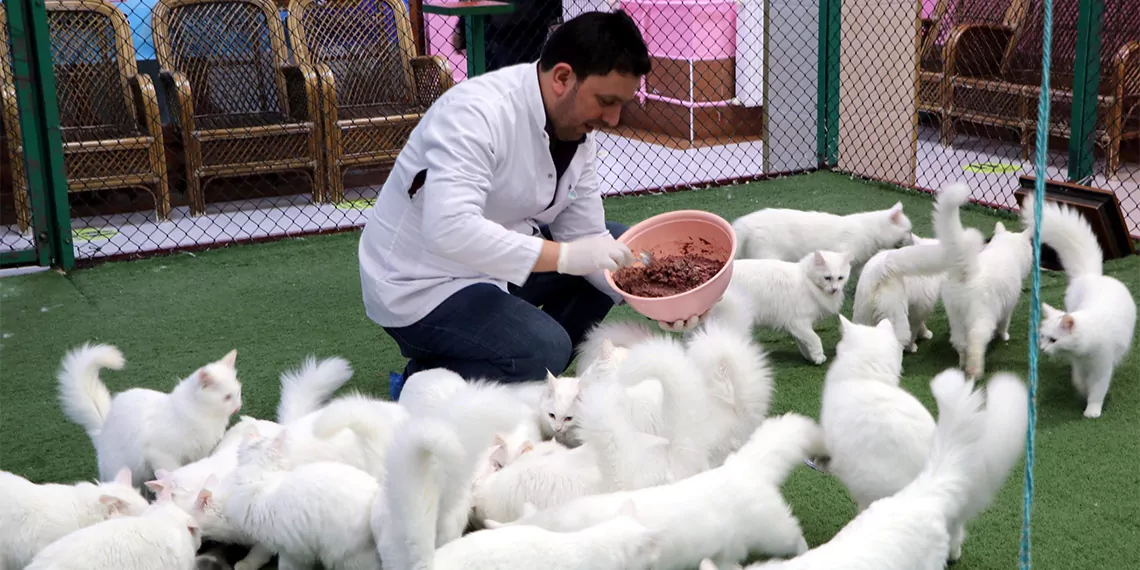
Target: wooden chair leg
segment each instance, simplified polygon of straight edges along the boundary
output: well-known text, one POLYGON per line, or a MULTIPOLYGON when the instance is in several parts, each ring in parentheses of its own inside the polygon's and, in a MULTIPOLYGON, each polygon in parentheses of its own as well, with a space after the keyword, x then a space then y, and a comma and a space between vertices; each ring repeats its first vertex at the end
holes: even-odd
MULTIPOLYGON (((21 234, 27 234, 32 226, 30 204, 27 185, 21 180, 16 180, 18 176, 22 178, 16 171, 16 166, 13 164, 12 173, 14 192, 14 197, 18 229, 21 234)), ((20 156, 20 160, 24 159, 20 156)))
POLYGON ((154 193, 156 210, 156 217, 158 221, 168 221, 170 218, 171 208, 169 187, 169 183, 166 176, 165 168, 163 168, 155 185, 154 193))

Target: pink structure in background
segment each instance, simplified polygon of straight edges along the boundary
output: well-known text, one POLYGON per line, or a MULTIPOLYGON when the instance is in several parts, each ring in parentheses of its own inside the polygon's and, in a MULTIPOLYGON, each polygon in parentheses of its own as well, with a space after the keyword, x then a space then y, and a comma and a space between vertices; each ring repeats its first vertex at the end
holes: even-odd
POLYGON ((459 21, 459 16, 447 16, 436 14, 424 13, 424 25, 428 51, 428 55, 439 55, 447 59, 453 69, 453 78, 457 83, 467 78, 467 61, 465 51, 458 51, 453 47, 452 38, 459 21))
POLYGON ((922 8, 921 15, 922 18, 928 18, 932 15, 937 4, 938 0, 921 0, 922 4, 922 8))

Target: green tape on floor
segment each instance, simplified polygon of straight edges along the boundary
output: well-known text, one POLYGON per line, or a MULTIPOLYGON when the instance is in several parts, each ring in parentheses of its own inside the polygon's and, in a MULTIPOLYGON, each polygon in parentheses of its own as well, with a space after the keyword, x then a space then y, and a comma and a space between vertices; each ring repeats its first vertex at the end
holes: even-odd
POLYGON ((375 200, 373 199, 357 199, 355 200, 346 201, 336 204, 336 208, 344 210, 348 210, 352 209, 359 210, 364 210, 370 208, 373 204, 375 200))
POLYGON ((73 239, 90 242, 93 241, 110 239, 120 233, 112 228, 98 228, 86 227, 72 230, 73 239))
POLYGON ((981 163, 972 163, 962 167, 965 171, 973 173, 994 174, 1006 174, 1021 171, 1023 166, 1015 164, 992 162, 983 162, 981 163))

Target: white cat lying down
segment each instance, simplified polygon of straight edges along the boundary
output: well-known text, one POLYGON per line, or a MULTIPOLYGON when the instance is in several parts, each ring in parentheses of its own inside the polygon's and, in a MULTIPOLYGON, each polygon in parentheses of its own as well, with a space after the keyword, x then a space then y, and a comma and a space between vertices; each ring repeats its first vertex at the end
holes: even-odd
POLYGON ((487 520, 488 528, 532 525, 558 532, 581 530, 605 521, 627 501, 634 501, 641 522, 658 533, 661 550, 656 570, 688 570, 708 556, 724 563, 744 560, 752 551, 781 556, 797 554, 808 550, 799 523, 780 493, 780 487, 792 469, 803 464, 804 458, 822 453, 822 433, 811 419, 795 414, 784 414, 764 421, 746 445, 727 459, 723 466, 671 484, 636 490, 583 497, 556 508, 532 513, 506 525, 487 520))
MULTIPOLYGON (((959 370, 948 370, 930 382, 939 407, 939 418, 932 451, 923 471, 913 482, 897 494, 874 502, 828 542, 791 560, 764 562, 747 566, 748 570, 943 570, 961 544, 953 531, 987 508, 1023 454, 1028 413, 1027 387, 1014 375, 1000 374, 990 378, 985 391, 985 411, 981 410, 982 390, 975 391, 959 370)), ((700 570, 728 570, 742 567, 703 560, 700 570)))

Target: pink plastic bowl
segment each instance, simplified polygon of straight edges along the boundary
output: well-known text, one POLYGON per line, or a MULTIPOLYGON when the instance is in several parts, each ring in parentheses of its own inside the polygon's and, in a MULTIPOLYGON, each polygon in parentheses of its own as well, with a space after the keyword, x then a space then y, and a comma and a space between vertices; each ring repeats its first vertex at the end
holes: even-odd
POLYGON ((689 251, 728 261, 713 278, 694 289, 672 296, 653 298, 632 295, 618 287, 610 270, 604 272, 607 281, 636 312, 659 321, 672 322, 705 313, 719 301, 730 283, 733 270, 733 259, 736 248, 736 235, 730 223, 715 214, 699 210, 681 210, 653 216, 635 225, 623 234, 619 240, 628 245, 635 255, 646 250, 656 259, 680 252, 687 244, 691 244, 689 251))

